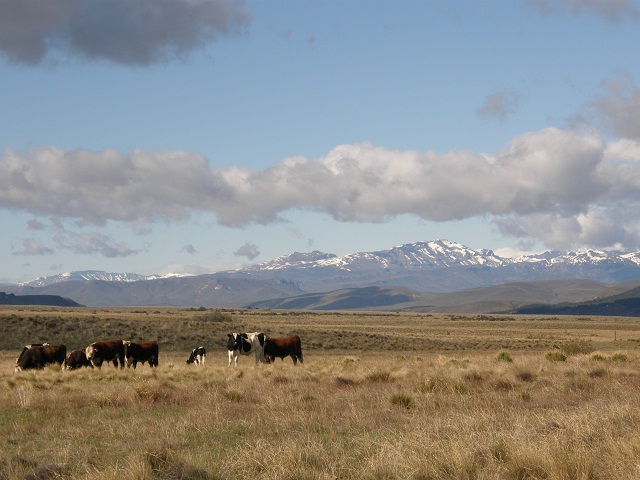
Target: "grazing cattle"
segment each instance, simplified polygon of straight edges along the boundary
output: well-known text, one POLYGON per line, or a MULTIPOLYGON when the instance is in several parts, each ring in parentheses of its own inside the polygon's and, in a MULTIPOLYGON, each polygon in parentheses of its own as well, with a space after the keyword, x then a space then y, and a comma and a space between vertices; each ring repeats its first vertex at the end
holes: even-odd
POLYGON ((297 359, 303 364, 303 358, 301 348, 301 341, 298 335, 284 338, 273 338, 267 337, 265 341, 264 350, 265 357, 268 363, 274 362, 276 356, 282 359, 287 356, 291 357, 294 365, 297 365, 297 359))
POLYGON ((111 361, 116 369, 119 362, 120 368, 124 368, 124 361, 125 357, 124 352, 124 340, 108 340, 106 341, 95 342, 86 347, 85 352, 87 359, 91 362, 93 366, 99 369, 104 361, 111 361))
POLYGON ((63 345, 52 345, 46 344, 44 345, 27 345, 22 351, 16 362, 15 372, 30 369, 39 369, 43 368, 47 365, 56 363, 63 366, 66 358, 66 347, 63 345))
POLYGON ((248 355, 255 351, 256 365, 259 362, 265 362, 264 353, 264 348, 265 334, 260 332, 256 332, 252 333, 234 333, 228 334, 228 341, 227 345, 228 351, 228 366, 230 367, 233 360, 235 366, 237 367, 239 354, 248 355))
POLYGON ((48 343, 32 343, 34 344, 29 344, 24 346, 23 349, 18 357, 17 359, 16 357, 16 365, 18 362, 19 358, 22 354, 26 350, 32 347, 37 346, 46 346, 50 344, 48 343))
POLYGON ((65 369, 78 369, 84 367, 89 367, 94 368, 92 363, 87 359, 86 355, 85 350, 74 350, 68 354, 65 363, 65 369))
POLYGON ((197 349, 193 349, 189 357, 186 362, 188 364, 194 363, 197 366, 201 366, 205 364, 206 351, 205 347, 199 346, 197 349))
POLYGON ((158 357, 159 349, 157 341, 152 341, 139 343, 128 341, 124 341, 125 355, 128 369, 132 364, 134 369, 136 368, 138 362, 145 363, 147 361, 150 367, 158 367, 158 357))

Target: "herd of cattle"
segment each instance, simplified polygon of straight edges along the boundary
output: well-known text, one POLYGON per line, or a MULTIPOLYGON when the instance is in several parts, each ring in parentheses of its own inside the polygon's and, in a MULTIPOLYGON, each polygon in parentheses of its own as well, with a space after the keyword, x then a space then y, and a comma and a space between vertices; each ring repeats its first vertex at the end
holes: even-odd
MULTIPOLYGON (((138 363, 147 363, 153 368, 158 366, 159 347, 156 341, 143 342, 139 343, 125 340, 109 340, 92 343, 84 349, 75 350, 68 354, 65 345, 53 345, 45 343, 25 345, 16 361, 15 372, 30 369, 40 369, 50 364, 58 364, 64 369, 76 369, 84 367, 101 368, 103 362, 112 362, 114 366, 122 368, 126 365, 135 369, 138 363)), ((255 355, 256 363, 272 363, 276 357, 283 359, 290 355, 295 366, 298 360, 303 361, 300 336, 280 338, 272 338, 261 332, 228 334, 227 348, 228 352, 228 367, 233 363, 237 368, 239 355, 255 355)), ((206 354, 206 348, 202 346, 193 349, 186 363, 198 366, 204 365, 206 354)))

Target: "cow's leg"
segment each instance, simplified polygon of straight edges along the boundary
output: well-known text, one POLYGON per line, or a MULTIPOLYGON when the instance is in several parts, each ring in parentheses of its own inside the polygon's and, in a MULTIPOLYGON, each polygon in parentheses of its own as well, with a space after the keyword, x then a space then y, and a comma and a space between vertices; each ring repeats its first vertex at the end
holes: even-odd
POLYGON ((297 365, 297 358, 295 354, 292 354, 290 355, 293 361, 294 366, 297 365))

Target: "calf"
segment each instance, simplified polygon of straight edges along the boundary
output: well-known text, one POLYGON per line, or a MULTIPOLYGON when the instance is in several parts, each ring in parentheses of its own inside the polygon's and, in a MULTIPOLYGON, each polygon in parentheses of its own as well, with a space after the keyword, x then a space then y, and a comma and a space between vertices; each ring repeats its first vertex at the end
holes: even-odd
POLYGON ((84 367, 89 367, 94 368, 92 363, 87 359, 86 355, 85 350, 75 350, 69 353, 65 361, 65 369, 78 369, 84 367))
POLYGON ((201 366, 205 364, 206 351, 205 347, 199 346, 197 349, 193 349, 189 357, 186 362, 188 364, 194 363, 197 366, 201 366))
POLYGON ((228 366, 230 367, 233 360, 235 368, 237 367, 239 354, 248 355, 255 351, 256 365, 260 362, 265 362, 264 349, 265 334, 260 332, 256 332, 252 333, 234 333, 228 334, 228 340, 227 344, 228 352, 228 366))
POLYGON ((301 348, 301 341, 298 335, 284 338, 273 338, 267 337, 265 341, 264 351, 265 357, 268 363, 274 362, 276 356, 282 359, 287 356, 291 357, 294 365, 297 365, 297 359, 303 364, 303 358, 301 348))
POLYGON ((30 369, 39 369, 43 368, 47 365, 56 363, 61 366, 64 365, 66 357, 66 347, 63 345, 47 345, 30 345, 25 347, 18 358, 16 362, 15 372, 30 369))
POLYGON ((93 366, 99 369, 104 361, 111 361, 116 369, 120 364, 120 368, 124 368, 124 361, 125 357, 124 352, 124 340, 106 340, 108 341, 95 342, 89 345, 85 350, 86 358, 91 362, 93 366))
POLYGON ((158 357, 159 349, 157 341, 153 341, 138 343, 127 341, 124 342, 125 356, 127 363, 127 369, 133 364, 134 370, 139 362, 143 363, 148 362, 150 367, 158 367, 158 357))

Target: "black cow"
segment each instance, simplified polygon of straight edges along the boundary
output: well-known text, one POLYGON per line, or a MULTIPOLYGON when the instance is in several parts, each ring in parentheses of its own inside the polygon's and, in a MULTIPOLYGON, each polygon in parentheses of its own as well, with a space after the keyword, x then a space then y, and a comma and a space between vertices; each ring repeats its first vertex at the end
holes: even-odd
POLYGON ((204 365, 206 356, 206 350, 204 346, 200 346, 195 349, 193 349, 189 357, 186 362, 188 364, 194 363, 196 366, 200 366, 204 365))
POLYGON ((22 351, 16 362, 15 372, 30 369, 39 369, 43 368, 47 365, 56 363, 61 366, 64 365, 66 357, 66 347, 63 345, 27 345, 22 351))
POLYGON ((296 336, 281 338, 274 338, 266 337, 264 348, 264 353, 266 360, 270 363, 274 361, 275 357, 281 358, 282 360, 287 356, 291 357, 294 365, 297 365, 297 359, 303 364, 303 358, 301 348, 301 342, 300 337, 296 335, 296 336))
POLYGON ((144 342, 140 343, 125 341, 124 344, 125 352, 125 356, 127 363, 127 369, 133 364, 134 370, 139 362, 143 363, 147 362, 152 367, 158 367, 158 356, 159 350, 158 343, 155 341, 144 342))
POLYGON ((84 367, 89 367, 94 368, 93 364, 87 359, 86 355, 85 350, 74 350, 68 354, 65 363, 65 369, 78 369, 84 367))

